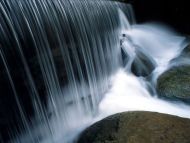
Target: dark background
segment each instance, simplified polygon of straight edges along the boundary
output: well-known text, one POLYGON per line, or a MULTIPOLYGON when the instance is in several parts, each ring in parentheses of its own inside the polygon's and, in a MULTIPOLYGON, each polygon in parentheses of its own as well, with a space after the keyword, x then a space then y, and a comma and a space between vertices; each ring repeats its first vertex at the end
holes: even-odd
POLYGON ((138 23, 149 22, 155 21, 164 23, 170 26, 179 32, 183 34, 190 34, 190 1, 186 0, 124 0, 132 4, 133 6, 136 17, 138 23))

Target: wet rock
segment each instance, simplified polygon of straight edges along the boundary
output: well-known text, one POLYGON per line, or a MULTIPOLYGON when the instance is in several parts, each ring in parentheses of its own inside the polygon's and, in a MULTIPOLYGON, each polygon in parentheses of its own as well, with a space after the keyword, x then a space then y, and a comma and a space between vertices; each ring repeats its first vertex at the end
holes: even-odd
POLYGON ((142 52, 141 51, 137 51, 136 54, 136 56, 132 64, 131 69, 132 73, 133 73, 137 76, 141 76, 145 77, 151 74, 152 72, 155 68, 155 63, 152 58, 148 56, 142 52))
POLYGON ((129 57, 128 53, 126 53, 121 47, 121 55, 122 59, 123 67, 125 67, 129 61, 129 57))
MULTIPOLYGON (((189 63, 190 59, 190 45, 187 45, 176 58, 172 59, 170 63, 174 65, 177 65, 189 63)), ((188 41, 186 40, 188 43, 189 39, 187 37, 188 41)))
POLYGON ((157 90, 158 94, 162 97, 167 97, 175 99, 190 99, 190 66, 188 65, 182 65, 184 66, 173 67, 164 73, 158 78, 157 85, 157 90))
POLYGON ((190 58, 190 45, 187 45, 183 50, 179 56, 179 58, 190 58))
POLYGON ((170 115, 163 114, 150 112, 128 112, 126 113, 116 114, 96 123, 84 131, 81 135, 78 141, 78 143, 162 143, 160 142, 167 143, 186 143, 190 142, 190 138, 189 134, 190 128, 190 120, 188 119, 178 117, 170 115))

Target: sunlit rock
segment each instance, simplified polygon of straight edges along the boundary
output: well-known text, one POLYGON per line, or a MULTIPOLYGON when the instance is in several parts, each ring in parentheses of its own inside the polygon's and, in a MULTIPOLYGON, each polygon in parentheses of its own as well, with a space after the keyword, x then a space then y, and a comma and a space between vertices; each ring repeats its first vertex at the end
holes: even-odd
POLYGON ((125 112, 127 113, 122 113, 111 116, 103 120, 96 123, 90 127, 85 130, 81 135, 78 141, 78 143, 162 143, 160 142, 167 143, 186 143, 190 142, 190 138, 189 134, 190 130, 190 121, 189 119, 181 118, 180 117, 163 114, 151 112, 125 112))

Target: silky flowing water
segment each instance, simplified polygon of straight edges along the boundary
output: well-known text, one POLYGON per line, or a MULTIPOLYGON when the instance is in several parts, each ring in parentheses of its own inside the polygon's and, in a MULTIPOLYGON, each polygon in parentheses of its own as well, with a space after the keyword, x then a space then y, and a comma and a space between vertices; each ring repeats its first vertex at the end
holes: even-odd
POLYGON ((179 55, 183 48, 188 44, 184 37, 176 33, 167 27, 156 23, 142 24, 135 24, 135 18, 132 7, 123 3, 104 0, 4 0, 0 0, 0 77, 0 91, 2 103, 5 99, 5 105, 2 104, 2 118, 12 117, 15 125, 10 125, 8 131, 9 139, 5 139, 4 134, 0 136, 2 142, 23 143, 69 143, 74 142, 78 134, 89 125, 105 117, 119 112, 139 110, 152 111, 175 115, 190 118, 190 106, 179 102, 171 102, 162 100, 158 98, 155 88, 158 76, 170 67, 170 61, 179 55), (149 78, 139 77, 135 76, 131 71, 131 65, 136 56, 136 51, 142 51, 156 67, 154 71, 150 73, 149 78), (125 66, 123 64, 122 49, 129 59, 125 66))

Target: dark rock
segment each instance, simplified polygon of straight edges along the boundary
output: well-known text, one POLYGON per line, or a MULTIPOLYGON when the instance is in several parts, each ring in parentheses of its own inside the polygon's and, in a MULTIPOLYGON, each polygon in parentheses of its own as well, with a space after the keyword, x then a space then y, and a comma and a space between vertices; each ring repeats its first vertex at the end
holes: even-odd
POLYGON ((190 66, 186 65, 182 65, 184 66, 174 67, 173 67, 164 73, 158 78, 157 85, 157 91, 160 96, 163 97, 175 98, 180 99, 190 99, 190 66))
POLYGON ((141 51, 137 51, 136 54, 136 56, 132 64, 131 69, 132 73, 133 73, 137 76, 142 76, 146 77, 146 76, 150 75, 155 68, 155 63, 152 58, 148 56, 142 52, 141 51))
POLYGON ((188 63, 187 61, 190 59, 190 45, 187 45, 176 58, 172 59, 170 63, 176 65, 177 64, 178 65, 188 63))
POLYGON ((126 53, 123 49, 122 47, 121 50, 121 55, 122 59, 123 67, 125 67, 129 61, 129 57, 128 53, 126 53))
POLYGON ((190 45, 188 45, 188 46, 184 48, 180 55, 180 57, 186 57, 190 58, 190 45))
POLYGON ((116 134, 119 128, 119 121, 120 117, 119 115, 117 116, 112 116, 105 119, 105 122, 98 122, 98 124, 96 124, 91 127, 84 132, 84 137, 82 134, 81 138, 80 138, 78 143, 92 143, 98 141, 103 142, 107 140, 108 141, 112 141, 116 139, 116 134))
POLYGON ((84 131, 81 135, 78 141, 78 143, 162 143, 160 142, 167 143, 188 143, 190 142, 190 138, 189 134, 190 130, 190 120, 188 119, 178 117, 170 115, 163 114, 150 112, 128 112, 126 113, 116 114, 96 123, 84 131))
POLYGON ((190 37, 188 36, 187 36, 183 44, 183 45, 185 48, 181 51, 179 55, 170 61, 170 66, 173 67, 178 67, 186 65, 184 66, 190 66, 189 62, 190 64, 190 47, 189 43, 190 39, 189 39, 190 37))

